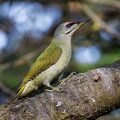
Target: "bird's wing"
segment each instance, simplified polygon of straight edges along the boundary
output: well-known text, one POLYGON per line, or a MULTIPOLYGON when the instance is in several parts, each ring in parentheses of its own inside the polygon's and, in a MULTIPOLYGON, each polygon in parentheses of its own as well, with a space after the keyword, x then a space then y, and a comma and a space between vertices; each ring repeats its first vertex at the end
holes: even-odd
POLYGON ((21 85, 19 91, 28 81, 32 80, 39 74, 43 71, 50 67, 50 66, 55 64, 58 60, 60 57, 62 53, 62 49, 55 44, 50 44, 48 48, 41 54, 32 66, 31 68, 25 77, 21 85))

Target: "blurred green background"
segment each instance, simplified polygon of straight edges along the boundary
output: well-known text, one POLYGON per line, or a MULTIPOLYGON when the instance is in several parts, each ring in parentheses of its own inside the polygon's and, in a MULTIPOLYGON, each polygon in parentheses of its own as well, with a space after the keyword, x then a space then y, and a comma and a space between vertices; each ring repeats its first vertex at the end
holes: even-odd
POLYGON ((35 60, 40 54, 49 44, 54 33, 55 29, 60 23, 68 21, 78 21, 82 19, 86 19, 90 18, 92 21, 77 31, 74 35, 72 39, 72 43, 73 51, 72 58, 67 70, 65 72, 66 76, 75 71, 79 73, 80 72, 85 72, 91 69, 97 68, 111 63, 120 59, 120 0, 57 0, 21 0, 23 1, 17 0, 0 0, 0 104, 6 103, 15 96, 16 92, 15 92, 19 86, 23 78, 35 60))

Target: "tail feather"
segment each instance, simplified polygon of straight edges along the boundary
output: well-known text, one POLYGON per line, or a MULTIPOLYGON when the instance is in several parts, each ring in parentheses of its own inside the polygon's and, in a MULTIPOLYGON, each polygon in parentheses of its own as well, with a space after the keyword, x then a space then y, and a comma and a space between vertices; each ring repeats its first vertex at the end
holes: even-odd
POLYGON ((23 91, 26 85, 25 83, 24 85, 23 85, 18 89, 17 96, 19 96, 23 91))

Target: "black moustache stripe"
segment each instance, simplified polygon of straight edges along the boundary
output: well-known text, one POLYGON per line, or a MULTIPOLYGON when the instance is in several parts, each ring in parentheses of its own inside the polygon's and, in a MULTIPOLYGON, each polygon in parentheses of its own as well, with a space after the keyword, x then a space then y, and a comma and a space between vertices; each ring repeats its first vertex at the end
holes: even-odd
POLYGON ((73 29, 67 32, 66 34, 68 34, 75 29, 73 27, 73 29))

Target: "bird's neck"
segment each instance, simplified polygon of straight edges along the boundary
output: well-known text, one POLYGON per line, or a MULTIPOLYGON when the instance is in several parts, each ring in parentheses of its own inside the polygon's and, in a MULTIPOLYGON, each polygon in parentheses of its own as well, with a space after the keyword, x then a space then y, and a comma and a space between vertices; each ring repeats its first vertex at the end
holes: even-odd
MULTIPOLYGON (((62 49, 62 55, 65 61, 67 61, 67 63, 69 63, 71 56, 72 47, 71 46, 71 36, 67 36, 65 37, 59 36, 61 37, 53 37, 52 43, 55 44, 62 49)), ((66 65, 67 67, 67 64, 66 65)))
POLYGON ((54 36, 52 40, 52 42, 56 44, 61 47, 71 47, 71 36, 54 36))

